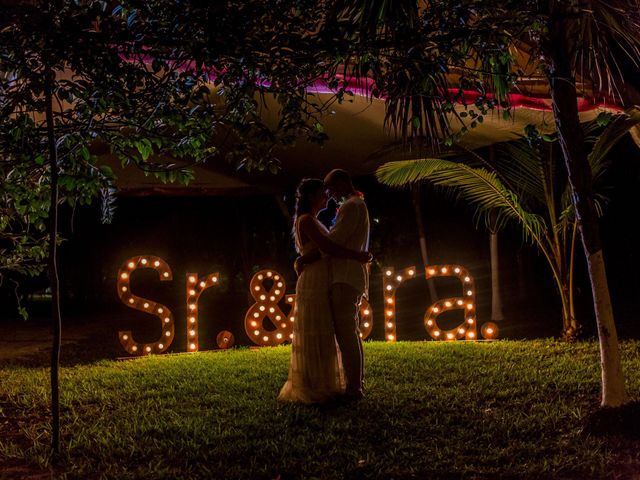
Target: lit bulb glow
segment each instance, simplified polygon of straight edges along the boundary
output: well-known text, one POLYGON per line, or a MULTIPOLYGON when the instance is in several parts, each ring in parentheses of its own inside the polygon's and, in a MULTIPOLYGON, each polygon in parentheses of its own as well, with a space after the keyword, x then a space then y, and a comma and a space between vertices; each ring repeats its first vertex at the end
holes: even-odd
POLYGON ((387 275, 383 279, 383 290, 385 294, 385 299, 386 309, 385 316, 387 319, 385 326, 385 333, 388 341, 393 341, 397 338, 396 331, 396 316, 395 297, 397 290, 405 282, 415 278, 416 269, 414 265, 396 272, 393 268, 386 269, 387 275))
POLYGON ((295 295, 285 295, 286 285, 280 274, 274 271, 264 270, 255 274, 250 281, 250 289, 255 303, 248 309, 245 315, 245 330, 247 334, 253 333, 252 340, 260 346, 274 346, 284 342, 292 332, 293 327, 295 304, 295 295), (289 315, 283 312, 278 304, 284 299, 288 305, 289 315), (264 323, 267 318, 276 327, 275 331, 266 329, 264 323), (263 282, 267 279, 273 279, 273 285, 266 285, 263 282), (286 318, 290 322, 282 322, 286 318))
POLYGON ((200 297, 205 291, 214 286, 217 281, 218 273, 212 273, 200 278, 197 272, 188 272, 186 275, 187 284, 186 282, 187 307, 190 312, 189 320, 187 326, 187 333, 189 340, 189 352, 198 352, 200 347, 199 338, 199 321, 198 305, 200 297), (194 288, 196 284, 198 288, 194 288))
POLYGON ((427 278, 431 277, 454 277, 458 279, 464 287, 464 297, 458 297, 446 299, 441 299, 433 303, 426 311, 424 318, 424 324, 427 331, 433 339, 438 339, 455 340, 461 337, 468 339, 472 339, 476 337, 475 331, 476 327, 474 321, 469 322, 470 317, 463 316, 462 323, 449 330, 442 331, 438 326, 437 319, 441 314, 454 310, 462 310, 465 312, 470 312, 474 309, 475 291, 473 286, 472 279, 467 270, 463 266, 457 265, 440 265, 426 267, 426 272, 427 278))

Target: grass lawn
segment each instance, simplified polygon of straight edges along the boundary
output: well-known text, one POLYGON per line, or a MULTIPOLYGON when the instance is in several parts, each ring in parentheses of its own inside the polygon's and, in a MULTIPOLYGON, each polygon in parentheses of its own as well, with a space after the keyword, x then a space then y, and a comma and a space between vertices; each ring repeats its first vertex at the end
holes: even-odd
MULTIPOLYGON (((636 478, 640 473, 640 441, 590 436, 581 429, 585 416, 597 407, 599 396, 598 352, 596 343, 567 344, 543 340, 484 343, 402 342, 393 345, 377 342, 365 344, 367 395, 361 403, 329 409, 276 403, 275 396, 286 378, 290 347, 149 357, 125 362, 107 361, 62 369, 63 459, 53 477, 86 479, 103 478, 332 478, 636 478)), ((29 478, 49 477, 48 370, 8 366, 0 368, 0 478, 15 478, 21 472, 29 478)), ((640 341, 622 345, 630 395, 637 398, 640 393, 640 341)))

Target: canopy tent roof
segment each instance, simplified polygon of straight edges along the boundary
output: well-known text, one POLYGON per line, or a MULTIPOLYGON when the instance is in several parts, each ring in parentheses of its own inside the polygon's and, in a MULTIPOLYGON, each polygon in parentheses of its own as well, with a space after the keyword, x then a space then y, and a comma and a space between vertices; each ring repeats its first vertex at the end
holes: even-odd
MULTIPOLYGON (((133 166, 123 170, 116 166, 115 171, 118 177, 118 187, 123 195, 204 195, 241 194, 278 191, 284 186, 289 186, 304 177, 321 177, 333 168, 344 168, 355 176, 373 173, 379 166, 388 161, 420 155, 420 152, 411 152, 391 133, 384 130, 385 100, 367 98, 363 91, 357 93, 340 104, 334 103, 330 112, 323 117, 324 130, 330 138, 322 146, 302 140, 293 147, 279 151, 278 156, 282 163, 282 172, 276 175, 265 173, 247 173, 236 171, 223 161, 215 160, 195 167, 195 180, 187 186, 175 184, 163 184, 152 176, 146 176, 133 166)), ((528 124, 533 124, 546 133, 555 131, 555 126, 549 97, 516 94, 512 96, 513 111, 510 118, 505 121, 501 111, 489 112, 482 123, 462 136, 460 144, 470 150, 517 138, 528 124)), ((597 103, 581 98, 579 106, 581 121, 585 122, 595 118, 603 111, 620 112, 620 106, 608 103, 597 103)), ((263 114, 267 121, 276 117, 278 107, 274 99, 267 96, 263 114)), ((331 94, 320 87, 314 92, 323 100, 328 100, 331 94)), ((107 162, 114 165, 115 160, 106 158, 107 162)), ((460 105, 457 109, 461 111, 465 108, 460 105)))

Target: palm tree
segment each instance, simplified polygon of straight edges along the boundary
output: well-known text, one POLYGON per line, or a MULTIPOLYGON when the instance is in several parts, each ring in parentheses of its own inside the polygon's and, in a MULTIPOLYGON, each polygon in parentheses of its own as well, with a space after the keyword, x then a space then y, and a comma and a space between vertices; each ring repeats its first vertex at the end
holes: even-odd
POLYGON ((499 230, 497 227, 497 215, 494 210, 490 215, 487 226, 489 230, 490 240, 491 291, 492 295, 491 310, 491 321, 498 322, 504 320, 499 268, 499 247, 498 240, 499 230))
MULTIPOLYGON (((391 186, 407 185, 426 180, 437 186, 453 189, 460 198, 475 206, 477 214, 492 232, 497 232, 507 221, 515 221, 522 229, 524 237, 537 247, 548 263, 562 302, 563 336, 569 340, 574 339, 579 329, 579 323, 575 316, 573 293, 573 271, 578 223, 571 199, 571 191, 558 150, 557 138, 540 135, 535 128, 530 128, 526 137, 497 147, 497 154, 487 160, 476 153, 465 150, 466 156, 457 159, 429 158, 389 162, 378 169, 377 175, 380 181, 391 186)), ((606 122, 608 126, 597 136, 588 135, 587 140, 592 146, 588 157, 596 191, 602 190, 606 155, 614 144, 630 129, 640 123, 640 110, 632 109, 625 113, 614 117, 603 115, 585 127, 586 133, 593 133, 606 122)), ((598 196, 597 210, 602 211, 603 196, 598 196)))
MULTIPOLYGON (((411 189, 412 199, 415 214, 422 260, 425 267, 430 264, 426 240, 426 231, 425 231, 423 215, 421 204, 420 185, 418 184, 414 184, 411 189)), ((438 298, 434 281, 430 277, 427 281, 430 296, 433 302, 438 298)))
POLYGON ((523 70, 534 71, 546 78, 551 96, 556 127, 567 171, 580 234, 588 265, 600 344, 602 383, 601 406, 618 406, 627 401, 618 343, 608 287, 585 137, 578 117, 578 98, 589 90, 593 97, 625 100, 624 82, 627 71, 636 72, 640 63, 640 0, 583 0, 450 2, 444 1, 433 2, 365 0, 361 1, 337 0, 337 17, 347 27, 346 44, 355 45, 350 54, 338 55, 338 62, 351 64, 355 77, 373 76, 377 86, 370 93, 387 98, 387 124, 404 138, 421 137, 428 143, 452 142, 452 122, 461 122, 460 114, 451 106, 460 99, 463 88, 474 88, 478 91, 477 110, 470 126, 477 124, 488 107, 499 105, 508 106, 509 92, 523 70), (509 52, 519 48, 530 56, 529 64, 513 66, 514 56, 509 52), (453 89, 451 72, 460 76, 453 89), (582 87, 577 84, 576 75, 581 75, 582 87))

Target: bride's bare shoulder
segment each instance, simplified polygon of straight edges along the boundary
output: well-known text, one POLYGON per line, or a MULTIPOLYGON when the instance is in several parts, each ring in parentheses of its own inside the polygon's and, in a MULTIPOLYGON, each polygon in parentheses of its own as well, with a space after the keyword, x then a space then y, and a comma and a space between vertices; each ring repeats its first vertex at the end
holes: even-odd
POLYGON ((310 214, 304 214, 299 217, 297 221, 299 229, 313 228, 316 224, 316 220, 314 216, 310 214))

